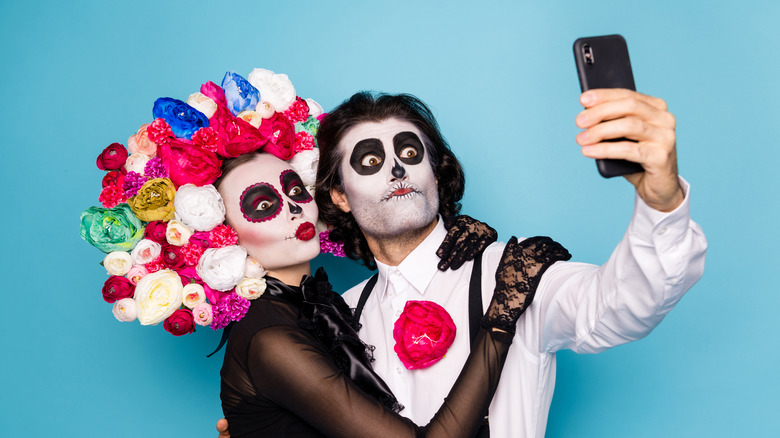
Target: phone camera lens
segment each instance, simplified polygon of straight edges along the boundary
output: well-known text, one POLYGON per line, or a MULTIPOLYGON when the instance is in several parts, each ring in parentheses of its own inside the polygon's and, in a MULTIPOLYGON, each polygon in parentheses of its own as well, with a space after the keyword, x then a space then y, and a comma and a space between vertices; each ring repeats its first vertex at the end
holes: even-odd
POLYGON ((594 63, 594 59, 592 49, 590 45, 586 44, 583 47, 583 54, 586 64, 592 64, 594 63))

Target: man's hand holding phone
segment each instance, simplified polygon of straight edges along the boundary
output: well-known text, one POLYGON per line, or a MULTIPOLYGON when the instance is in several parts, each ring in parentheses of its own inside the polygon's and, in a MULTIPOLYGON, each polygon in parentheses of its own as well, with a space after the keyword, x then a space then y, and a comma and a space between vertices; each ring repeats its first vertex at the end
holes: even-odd
POLYGON ((648 205, 657 210, 665 212, 672 211, 684 201, 684 194, 678 180, 676 150, 675 117, 670 113, 664 100, 626 89, 612 88, 614 89, 594 89, 584 92, 580 97, 580 102, 585 108, 576 118, 576 125, 584 130, 577 135, 576 140, 585 156, 598 159, 625 159, 642 165, 644 172, 625 175, 626 179, 634 185, 639 195, 648 205), (623 138, 634 141, 606 141, 623 138))

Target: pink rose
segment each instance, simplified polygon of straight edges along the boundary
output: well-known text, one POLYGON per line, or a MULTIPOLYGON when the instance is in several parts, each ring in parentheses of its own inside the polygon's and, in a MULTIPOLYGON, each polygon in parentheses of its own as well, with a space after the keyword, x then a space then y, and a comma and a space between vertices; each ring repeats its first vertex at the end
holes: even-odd
POLYGON ((148 270, 142 265, 133 265, 125 275, 125 277, 129 279, 133 284, 137 284, 140 279, 149 274, 148 270))
POLYGON ((207 303, 200 303, 194 307, 193 312, 194 322, 199 325, 203 326, 207 326, 211 323, 213 319, 212 306, 207 303))
POLYGON ((130 136, 128 140, 128 148, 131 154, 138 153, 151 157, 155 157, 157 149, 157 144, 150 139, 149 138, 147 129, 151 124, 144 124, 139 129, 136 134, 130 136))
POLYGON ((97 167, 102 170, 109 171, 117 170, 123 167, 129 155, 124 146, 118 143, 113 143, 105 148, 97 158, 96 163, 97 167))
POLYGON ((135 289, 135 285, 128 279, 122 276, 113 275, 107 279, 103 287, 102 292, 104 300, 109 303, 113 303, 124 298, 129 298, 133 297, 135 289))
POLYGON ((213 183, 221 174, 221 167, 222 163, 215 153, 196 146, 191 143, 178 139, 173 139, 166 144, 158 146, 158 154, 169 173, 169 177, 177 187, 190 183, 199 186, 213 183))
POLYGON ((193 315, 192 311, 188 309, 178 309, 163 322, 164 329, 175 336, 180 336, 194 332, 195 330, 193 315))
POLYGON ((447 311, 439 305, 430 301, 407 301, 403 312, 394 325, 393 336, 396 342, 394 349, 399 358, 408 370, 419 369, 429 367, 443 358, 454 340, 456 333, 456 326, 447 311))

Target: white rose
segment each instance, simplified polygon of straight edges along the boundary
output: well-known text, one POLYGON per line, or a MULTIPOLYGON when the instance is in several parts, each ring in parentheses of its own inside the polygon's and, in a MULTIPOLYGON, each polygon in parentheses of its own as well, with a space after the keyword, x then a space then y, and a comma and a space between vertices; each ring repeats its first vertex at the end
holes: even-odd
POLYGON ((316 148, 311 150, 303 150, 295 154, 289 163, 300 177, 302 181, 307 187, 315 184, 317 169, 319 161, 319 149, 316 148))
POLYGON ((292 84, 287 75, 283 74, 276 74, 272 71, 259 68, 255 68, 246 79, 259 90, 261 100, 269 102, 274 107, 277 112, 283 112, 287 110, 296 99, 296 92, 292 84))
POLYGON ((134 153, 136 154, 129 155, 127 159, 125 164, 125 168, 128 172, 133 171, 142 175, 144 175, 144 170, 147 163, 150 159, 150 157, 146 155, 139 153, 134 153))
POLYGON ((184 286, 182 291, 183 299, 183 305, 191 309, 192 309, 199 304, 205 302, 206 298, 205 293, 203 286, 197 283, 191 283, 184 286))
POLYGON ((183 288, 181 279, 177 273, 171 270, 164 269, 144 276, 138 283, 135 290, 134 298, 138 305, 138 320, 143 325, 155 325, 163 321, 177 310, 182 305, 182 292, 183 288))
POLYGON ((192 230, 177 220, 172 220, 168 222, 166 232, 166 239, 169 244, 177 246, 182 246, 188 243, 189 239, 193 234, 192 230))
POLYGON ((221 197, 213 185, 207 185, 200 187, 193 184, 185 184, 179 188, 174 199, 174 204, 175 216, 177 220, 195 231, 210 231, 225 220, 225 209, 223 201, 221 197))
POLYGON ((138 307, 136 301, 132 298, 125 298, 115 302, 113 306, 112 312, 116 319, 122 322, 129 322, 134 321, 137 317, 137 313, 138 307))
POLYGON ((261 296, 266 291, 266 282, 265 278, 244 278, 236 287, 235 291, 238 296, 245 298, 249 300, 253 300, 261 296))
POLYGON ((324 113, 324 111, 321 105, 314 100, 310 98, 308 98, 304 100, 307 104, 309 108, 309 112, 310 116, 315 117, 315 118, 320 115, 324 113))
POLYGON ((161 251, 161 245, 158 243, 148 239, 143 239, 138 242, 133 250, 132 249, 131 255, 133 259, 133 264, 138 265, 143 265, 152 261, 160 255, 161 251))
POLYGON ((272 117, 276 112, 273 105, 266 101, 260 101, 256 106, 255 112, 259 114, 263 119, 268 119, 272 117))
POLYGON ((215 101, 210 98, 199 92, 197 92, 192 94, 187 98, 186 103, 202 113, 209 119, 213 116, 217 109, 217 105, 215 101))
POLYGON ((130 269, 133 265, 133 258, 130 253, 123 251, 113 251, 105 256, 103 263, 104 267, 110 275, 124 276, 130 269))
POLYGON ((267 272, 262 265, 256 258, 252 257, 247 257, 245 264, 244 276, 251 278, 261 278, 265 276, 267 272))
POLYGON ((210 248, 206 250, 201 257, 197 266, 196 270, 201 279, 213 289, 224 291, 230 290, 242 280, 245 267, 245 260, 247 256, 246 249, 238 245, 234 245, 221 248, 210 248))
POLYGON ((254 111, 250 111, 246 110, 248 111, 243 111, 237 114, 236 117, 240 118, 247 122, 255 128, 259 128, 262 122, 263 118, 260 114, 254 111))

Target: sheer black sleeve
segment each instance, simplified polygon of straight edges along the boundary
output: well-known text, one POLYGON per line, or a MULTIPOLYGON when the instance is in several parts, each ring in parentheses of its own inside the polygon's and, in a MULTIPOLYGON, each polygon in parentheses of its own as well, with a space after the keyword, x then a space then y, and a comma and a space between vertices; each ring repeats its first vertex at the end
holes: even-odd
POLYGON ((249 375, 255 389, 326 436, 360 437, 381 435, 390 437, 415 436, 446 437, 472 436, 480 424, 495 391, 511 340, 511 335, 482 330, 458 379, 439 411, 426 427, 418 427, 409 420, 384 407, 375 399, 365 394, 340 372, 321 345, 305 332, 289 326, 274 326, 262 330, 253 336, 248 351, 249 375))

